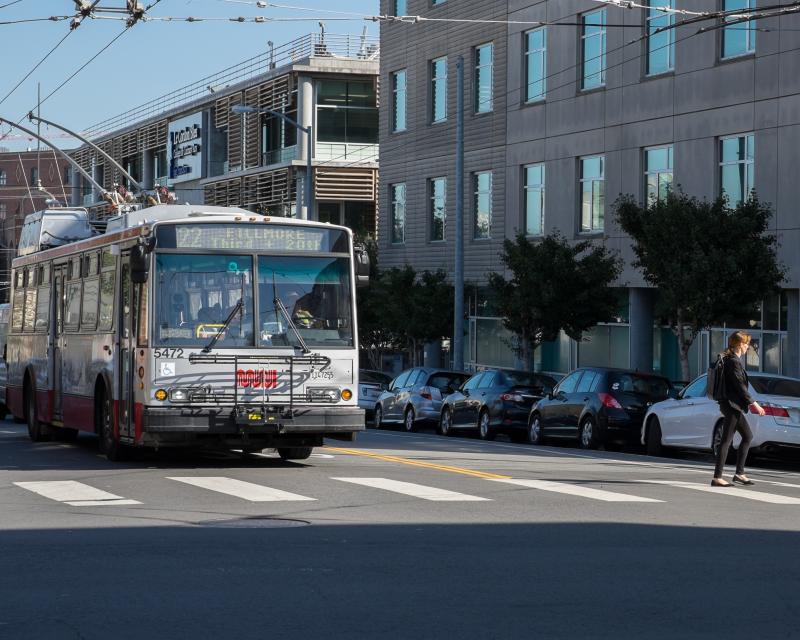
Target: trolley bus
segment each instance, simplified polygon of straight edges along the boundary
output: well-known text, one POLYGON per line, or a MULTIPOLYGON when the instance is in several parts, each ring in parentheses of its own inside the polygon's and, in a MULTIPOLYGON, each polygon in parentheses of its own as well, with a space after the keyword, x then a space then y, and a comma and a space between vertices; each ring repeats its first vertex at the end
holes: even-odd
POLYGON ((104 233, 93 233, 83 211, 69 211, 85 238, 77 240, 50 231, 48 245, 42 219, 25 225, 19 256, 12 263, 11 315, 7 341, 7 406, 14 416, 26 422, 31 440, 77 437, 79 431, 98 434, 101 450, 112 460, 120 459, 133 447, 199 446, 257 451, 274 447, 283 459, 306 459, 325 437, 352 440, 364 427, 364 413, 357 405, 358 367, 355 285, 368 274, 368 260, 355 248, 348 228, 303 220, 257 216, 242 209, 194 205, 159 205, 131 211, 110 219, 104 233))

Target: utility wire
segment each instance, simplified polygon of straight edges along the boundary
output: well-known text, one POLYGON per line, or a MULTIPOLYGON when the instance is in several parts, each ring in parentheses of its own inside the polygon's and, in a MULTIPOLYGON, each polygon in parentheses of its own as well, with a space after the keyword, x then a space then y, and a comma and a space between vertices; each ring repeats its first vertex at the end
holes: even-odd
POLYGON ((73 32, 73 30, 69 30, 59 41, 23 78, 0 100, 0 105, 2 104, 31 76, 39 66, 44 63, 50 55, 56 51, 59 47, 73 32))
POLYGON ((0 4, 0 9, 4 9, 5 8, 21 2, 24 0, 12 0, 14 1, 1 5, 0 4))

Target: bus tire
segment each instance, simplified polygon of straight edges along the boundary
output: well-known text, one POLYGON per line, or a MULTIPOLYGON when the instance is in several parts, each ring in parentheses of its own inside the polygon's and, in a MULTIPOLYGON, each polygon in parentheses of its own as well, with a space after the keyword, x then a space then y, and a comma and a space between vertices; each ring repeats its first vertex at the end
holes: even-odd
POLYGON ((29 438, 34 442, 40 442, 49 440, 51 435, 51 431, 49 427, 38 420, 38 413, 35 390, 29 379, 25 383, 24 390, 25 416, 29 438))
POLYGON ((306 446, 297 446, 295 447, 278 447, 277 451, 282 460, 304 460, 309 458, 314 447, 306 446))
POLYGON ((95 403, 95 430, 99 437, 99 448, 109 461, 116 462, 126 459, 127 449, 114 434, 114 424, 110 394, 107 391, 105 385, 98 385, 95 403))
POLYGON ((5 405, 0 405, 0 421, 5 420, 8 415, 8 411, 5 405))

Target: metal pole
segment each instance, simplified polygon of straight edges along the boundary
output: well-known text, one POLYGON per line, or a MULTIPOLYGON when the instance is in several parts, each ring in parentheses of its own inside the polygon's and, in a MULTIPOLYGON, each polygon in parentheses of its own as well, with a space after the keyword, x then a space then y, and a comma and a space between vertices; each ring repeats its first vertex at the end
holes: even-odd
POLYGON ((312 196, 312 155, 313 151, 312 132, 312 126, 310 125, 306 128, 307 140, 307 150, 305 183, 306 203, 306 212, 305 219, 315 220, 316 219, 313 213, 312 196))
POLYGON ((463 236, 464 216, 464 186, 463 182, 464 162, 464 108, 463 87, 464 83, 463 72, 464 61, 463 56, 459 56, 456 63, 457 77, 456 130, 456 203, 455 226, 455 258, 454 281, 455 292, 454 317, 454 328, 452 344, 453 358, 453 369, 461 371, 464 367, 463 349, 464 281, 464 240, 463 236))

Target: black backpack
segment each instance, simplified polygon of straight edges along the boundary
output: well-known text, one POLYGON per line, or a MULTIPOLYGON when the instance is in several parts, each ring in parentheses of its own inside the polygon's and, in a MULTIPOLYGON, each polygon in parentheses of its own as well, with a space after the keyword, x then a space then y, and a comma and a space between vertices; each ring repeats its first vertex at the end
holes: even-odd
POLYGON ((707 384, 707 396, 713 400, 718 401, 726 399, 724 380, 724 360, 722 354, 719 354, 714 364, 708 369, 707 384))

